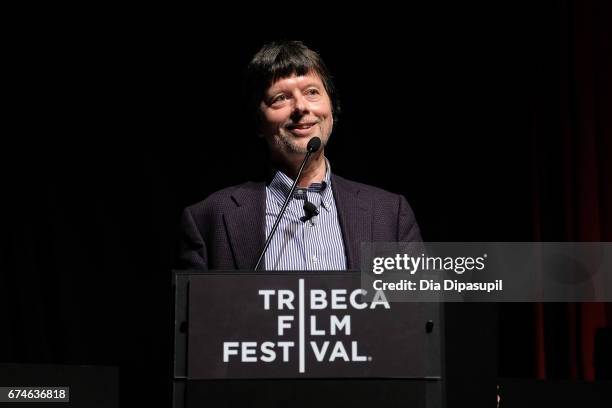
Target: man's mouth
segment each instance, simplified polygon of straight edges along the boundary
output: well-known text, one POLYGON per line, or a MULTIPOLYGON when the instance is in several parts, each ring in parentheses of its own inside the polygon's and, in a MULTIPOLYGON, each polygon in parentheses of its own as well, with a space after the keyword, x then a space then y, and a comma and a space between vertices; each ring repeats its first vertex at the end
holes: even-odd
POLYGON ((307 122, 309 123, 305 123, 291 124, 286 126, 287 129, 291 131, 296 130, 307 130, 311 128, 315 125, 316 125, 316 122, 307 122))

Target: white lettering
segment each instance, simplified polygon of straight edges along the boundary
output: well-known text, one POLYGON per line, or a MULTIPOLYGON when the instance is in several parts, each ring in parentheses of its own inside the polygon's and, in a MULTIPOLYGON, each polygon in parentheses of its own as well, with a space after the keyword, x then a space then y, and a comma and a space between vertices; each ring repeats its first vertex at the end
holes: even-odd
POLYGON ((256 351, 257 342, 242 342, 241 349, 242 347, 241 353, 242 351, 241 361, 244 362, 257 362, 256 351))
POLYGON ((270 306, 270 297, 276 292, 273 290, 259 290, 259 295, 263 295, 264 297, 264 308, 265 310, 269 310, 270 306))
POLYGON ((289 349, 290 347, 294 347, 294 342, 279 342, 278 341, 277 346, 283 349, 283 362, 285 362, 289 361, 289 349))
POLYGON ((325 335, 325 332, 326 331, 317 329, 316 324, 316 316, 312 315, 310 318, 311 327, 310 334, 314 336, 323 335, 325 335))
POLYGON ((341 341, 337 341, 333 349, 329 359, 330 362, 334 361, 337 358, 341 358, 345 361, 350 361, 348 355, 344 346, 342 342, 341 341))
POLYGON ((352 307, 359 310, 367 308, 367 303, 363 302, 359 303, 356 299, 359 295, 365 296, 367 293, 364 289, 355 289, 351 294, 349 298, 349 301, 352 307))
POLYGON ((229 356, 232 355, 237 355, 238 353, 239 352, 235 349, 239 346, 239 342, 224 342, 223 345, 223 359, 224 363, 229 361, 229 356))
POLYGON ((367 361, 367 357, 365 356, 359 356, 358 353, 358 345, 357 341, 352 341, 352 361, 359 362, 363 362, 367 361))
POLYGON ((288 309, 293 310, 294 308, 292 303, 294 299, 294 293, 290 290, 278 290, 278 310, 283 310, 285 305, 288 309))
POLYGON ((278 318, 278 329, 277 333, 279 337, 284 335, 284 329, 288 329, 291 328, 291 323, 287 323, 294 320, 294 316, 288 315, 279 315, 278 318))
POLYGON ((327 308, 326 292, 321 289, 314 289, 310 291, 310 310, 321 310, 327 308))
POLYGON ((346 300, 346 293, 347 293, 346 289, 332 289, 331 292, 332 304, 331 308, 334 309, 347 309, 346 300))
POLYGON ((316 359, 319 363, 323 361, 330 342, 328 341, 324 341, 322 345, 321 349, 319 349, 316 342, 312 341, 310 343, 316 359))
POLYGON ((340 321, 336 315, 331 315, 330 320, 330 335, 336 335, 336 328, 339 332, 344 330, 346 335, 351 335, 351 315, 345 315, 340 321))
POLYGON ((381 267, 383 262, 384 262, 384 258, 382 257, 377 257, 373 259, 373 273, 377 274, 381 274, 384 270, 385 269, 381 267))
POLYGON ((386 297, 382 291, 377 291, 374 296, 373 300, 370 306, 370 309, 375 309, 377 305, 382 305, 386 309, 390 309, 390 306, 386 298, 386 297))
POLYGON ((266 342, 262 343, 261 348, 262 355, 260 359, 262 361, 267 362, 271 362, 275 361, 276 357, 276 352, 275 354, 274 348, 275 344, 272 342, 267 341, 269 342, 266 342))

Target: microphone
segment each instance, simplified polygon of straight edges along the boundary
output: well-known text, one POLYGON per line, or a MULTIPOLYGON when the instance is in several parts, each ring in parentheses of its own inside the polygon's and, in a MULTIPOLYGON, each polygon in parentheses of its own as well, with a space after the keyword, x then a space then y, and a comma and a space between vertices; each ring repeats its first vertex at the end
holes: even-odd
POLYGON ((307 144, 307 152, 299 169, 296 177, 286 198, 269 235, 266 240, 265 244, 255 265, 252 270, 257 270, 262 261, 280 221, 285 212, 290 200, 292 199, 296 186, 306 164, 312 153, 317 152, 321 145, 321 139, 318 137, 312 137, 307 144))
POLYGON ((299 219, 303 222, 310 221, 313 217, 319 215, 319 212, 317 208, 314 204, 310 202, 306 200, 306 201, 303 207, 304 210, 306 214, 299 219))
POLYGON ((321 139, 318 137, 314 137, 309 140, 309 141, 307 145, 307 150, 308 152, 301 169, 300 168, 300 173, 306 161, 309 156, 309 153, 312 153, 317 152, 321 145, 321 139))

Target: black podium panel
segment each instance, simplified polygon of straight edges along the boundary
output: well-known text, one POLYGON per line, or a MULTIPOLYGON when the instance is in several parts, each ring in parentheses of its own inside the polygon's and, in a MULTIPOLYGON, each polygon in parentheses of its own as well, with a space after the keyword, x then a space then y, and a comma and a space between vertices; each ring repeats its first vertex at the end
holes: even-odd
POLYGON ((494 305, 428 304, 394 302, 386 306, 380 301, 373 309, 360 294, 360 273, 351 271, 335 272, 180 272, 175 272, 175 330, 174 407, 198 406, 215 401, 223 401, 226 406, 281 406, 352 407, 371 406, 460 407, 468 403, 475 407, 495 405, 496 349, 494 305), (293 345, 279 348, 280 341, 293 345), (445 320, 452 314, 452 325, 445 320))
POLYGON ((185 407, 200 407, 207 404, 202 401, 217 401, 228 407, 246 407, 253 406, 307 408, 328 408, 349 407, 353 408, 388 407, 432 408, 441 406, 435 404, 436 395, 441 393, 439 380, 421 381, 386 379, 349 379, 343 380, 335 379, 331 380, 191 380, 185 392, 185 407))
POLYGON ((360 287, 359 274, 347 273, 340 274, 287 273, 279 274, 211 274, 192 276, 189 282, 187 368, 187 377, 191 379, 288 378, 440 378, 441 372, 439 361, 439 317, 435 314, 439 305, 430 303, 389 303, 381 292, 370 302, 365 301, 365 293, 360 287))

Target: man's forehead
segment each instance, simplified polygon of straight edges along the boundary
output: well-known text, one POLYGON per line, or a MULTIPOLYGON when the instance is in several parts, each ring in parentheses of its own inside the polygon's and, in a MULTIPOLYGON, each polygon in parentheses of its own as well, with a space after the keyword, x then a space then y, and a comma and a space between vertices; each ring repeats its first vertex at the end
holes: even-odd
POLYGON ((281 78, 276 79, 267 89, 267 91, 289 87, 296 86, 306 86, 314 84, 319 85, 323 85, 322 81, 320 77, 316 72, 310 71, 303 75, 299 75, 295 73, 289 75, 281 78))

